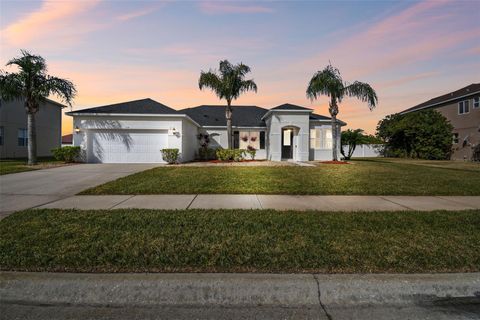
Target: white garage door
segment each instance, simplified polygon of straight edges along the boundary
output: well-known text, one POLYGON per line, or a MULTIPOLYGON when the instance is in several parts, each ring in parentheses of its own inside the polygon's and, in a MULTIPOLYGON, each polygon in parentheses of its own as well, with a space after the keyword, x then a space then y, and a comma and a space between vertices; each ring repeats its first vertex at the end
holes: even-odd
POLYGON ((101 163, 155 163, 164 162, 160 150, 168 147, 168 135, 166 130, 100 130, 98 131, 90 131, 88 137, 88 162, 101 163))

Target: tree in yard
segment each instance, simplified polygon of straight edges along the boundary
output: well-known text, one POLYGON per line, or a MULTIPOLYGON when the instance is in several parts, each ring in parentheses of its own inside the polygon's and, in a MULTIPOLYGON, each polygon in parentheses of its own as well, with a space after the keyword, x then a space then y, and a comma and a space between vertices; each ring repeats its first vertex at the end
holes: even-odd
POLYGON ((211 70, 207 72, 202 71, 199 80, 199 87, 202 91, 203 88, 209 88, 221 99, 225 99, 227 103, 226 112, 227 131, 228 143, 228 149, 231 149, 233 145, 232 140, 232 110, 231 105, 232 101, 237 99, 241 94, 250 91, 257 92, 257 86, 253 79, 245 80, 245 76, 250 72, 250 67, 241 63, 240 64, 232 65, 227 59, 219 62, 219 68, 218 73, 211 70))
POLYGON ((369 84, 357 81, 350 83, 344 82, 340 74, 339 70, 331 65, 329 65, 321 71, 316 72, 311 79, 306 91, 307 97, 313 100, 318 98, 322 95, 326 95, 330 98, 329 107, 329 111, 331 116, 333 144, 333 160, 338 161, 338 147, 337 143, 338 135, 338 129, 337 116, 339 112, 338 104, 346 97, 354 97, 368 103, 368 106, 371 110, 376 107, 378 100, 376 92, 374 90, 369 84))
POLYGON ((21 50, 21 55, 8 61, 7 66, 14 66, 18 67, 18 72, 14 73, 9 73, 5 71, 0 71, 0 98, 6 101, 10 101, 18 99, 23 100, 27 118, 28 144, 28 164, 33 165, 37 163, 36 132, 35 114, 39 111, 41 103, 52 94, 57 96, 71 106, 76 90, 74 84, 68 80, 55 77, 47 74, 47 66, 44 58, 40 56, 32 54, 25 50, 21 50))
POLYGON ((425 110, 404 114, 395 114, 387 116, 378 123, 377 128, 377 136, 385 141, 385 148, 384 152, 386 156, 415 158, 436 160, 445 159, 449 159, 452 149, 452 145, 453 127, 450 123, 442 114, 435 110, 425 110))
POLYGON ((358 129, 352 130, 353 129, 349 129, 341 133, 341 153, 345 159, 346 160, 350 160, 358 144, 362 144, 364 142, 365 136, 363 135, 363 131, 362 129, 358 129), (346 153, 345 154, 344 147, 346 145, 348 145, 348 152, 346 153))

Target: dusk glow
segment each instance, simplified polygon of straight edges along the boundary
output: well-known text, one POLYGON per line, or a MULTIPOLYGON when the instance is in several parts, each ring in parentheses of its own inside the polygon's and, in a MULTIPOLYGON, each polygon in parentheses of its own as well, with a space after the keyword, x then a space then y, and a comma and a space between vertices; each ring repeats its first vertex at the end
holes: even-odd
MULTIPOLYGON (((253 68, 251 74, 258 86, 258 93, 248 93, 232 104, 251 104, 269 108, 284 103, 291 103, 314 108, 318 114, 328 115, 328 101, 326 97, 312 102, 306 98, 305 90, 313 73, 331 63, 340 70, 344 79, 370 83, 379 94, 379 106, 370 113, 367 105, 352 99, 341 103, 339 118, 348 123, 348 128, 362 128, 373 134, 377 123, 385 115, 400 111, 438 95, 455 90, 480 80, 480 1, 428 1, 424 2, 356 1, 329 2, 317 1, 237 1, 167 1, 1 1, 1 69, 7 61, 24 49, 43 56, 48 62, 50 74, 69 79, 77 85, 78 93, 73 110, 148 97, 177 109, 204 104, 222 104, 212 92, 198 90, 199 71, 217 67, 219 60, 227 59, 233 63, 242 62, 253 68)), ((63 116, 63 133, 72 133, 71 117, 63 116)))

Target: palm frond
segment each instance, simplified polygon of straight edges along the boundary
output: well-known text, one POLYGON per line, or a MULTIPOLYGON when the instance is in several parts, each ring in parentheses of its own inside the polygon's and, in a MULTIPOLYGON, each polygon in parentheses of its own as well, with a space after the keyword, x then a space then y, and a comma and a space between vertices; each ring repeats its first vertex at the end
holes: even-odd
POLYGON ((256 93, 258 89, 256 84, 253 79, 249 79, 251 80, 246 80, 241 82, 240 88, 240 92, 254 91, 256 93))
POLYGON ((21 77, 18 74, 1 71, 0 74, 0 98, 6 101, 10 101, 21 98, 25 95, 25 87, 21 77))
POLYGON ((344 90, 346 95, 350 97, 354 97, 359 99, 364 102, 367 102, 370 109, 371 110, 375 108, 378 102, 378 98, 375 91, 369 84, 357 81, 349 85, 345 86, 344 90))
POLYGON ((334 97, 339 100, 342 100, 343 81, 340 75, 339 70, 330 65, 322 70, 315 73, 311 79, 307 88, 306 93, 307 97, 312 100, 317 99, 320 95, 325 95, 329 97, 334 97))
POLYGON ((43 86, 44 92, 48 92, 46 96, 52 94, 57 96, 70 106, 77 92, 75 87, 73 83, 68 80, 50 76, 46 76, 43 86))
POLYGON ((211 71, 205 72, 201 72, 198 84, 199 84, 199 89, 202 90, 205 88, 209 88, 216 93, 219 97, 222 95, 223 89, 222 82, 220 78, 215 72, 210 70, 211 71))

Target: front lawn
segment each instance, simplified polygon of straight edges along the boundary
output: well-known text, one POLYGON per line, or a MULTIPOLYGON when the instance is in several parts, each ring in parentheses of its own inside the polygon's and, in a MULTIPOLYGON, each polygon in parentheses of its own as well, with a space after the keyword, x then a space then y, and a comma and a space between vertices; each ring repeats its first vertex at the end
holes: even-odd
POLYGON ((37 165, 31 166, 27 165, 27 159, 11 159, 0 160, 0 175, 36 170, 41 169, 54 167, 63 165, 63 162, 55 160, 51 158, 40 158, 37 165))
POLYGON ((177 211, 135 210, 112 210, 86 211, 45 209, 18 212, 0 221, 0 269, 25 271, 110 272, 281 272, 362 273, 396 272, 401 273, 426 272, 480 272, 480 210, 449 212, 379 212, 355 213, 279 212, 271 210, 199 210, 177 211))
POLYGON ((356 160, 346 165, 321 164, 316 167, 190 167, 181 166, 160 167, 135 174, 83 191, 82 194, 197 194, 298 194, 389 195, 480 195, 480 165, 474 164, 467 167, 461 162, 441 162, 441 166, 433 166, 429 163, 423 163, 379 158, 375 159, 356 160))

